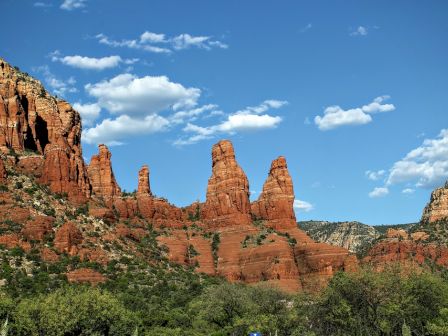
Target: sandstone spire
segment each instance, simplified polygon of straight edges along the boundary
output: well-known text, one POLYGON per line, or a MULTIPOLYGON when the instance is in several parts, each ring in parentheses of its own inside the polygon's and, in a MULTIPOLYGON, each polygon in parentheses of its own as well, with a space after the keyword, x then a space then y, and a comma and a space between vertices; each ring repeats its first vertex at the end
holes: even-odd
POLYGON ((150 189, 149 174, 149 169, 147 165, 143 165, 139 172, 138 179, 138 186, 137 193, 141 195, 145 194, 150 195, 151 193, 150 189))
POLYGON ((217 225, 242 225, 251 223, 250 211, 249 192, 249 185, 248 180, 244 172, 236 161, 233 147, 231 142, 227 140, 223 140, 214 145, 212 151, 212 175, 208 182, 206 201, 202 211, 202 218, 211 222, 217 225))
POLYGON ((273 159, 267 179, 264 184, 262 192, 257 201, 252 203, 251 208, 252 214, 258 218, 270 221, 269 224, 277 228, 285 228, 296 227, 296 220, 293 207, 294 199, 294 193, 292 180, 287 167, 286 159, 282 156, 281 156, 274 160, 273 159))
POLYGON ((106 145, 102 144, 98 146, 99 150, 99 154, 92 156, 90 163, 87 169, 90 181, 92 188, 92 192, 98 196, 106 197, 110 197, 117 196, 121 194, 121 190, 116 181, 114 175, 112 168, 111 159, 111 153, 106 145))

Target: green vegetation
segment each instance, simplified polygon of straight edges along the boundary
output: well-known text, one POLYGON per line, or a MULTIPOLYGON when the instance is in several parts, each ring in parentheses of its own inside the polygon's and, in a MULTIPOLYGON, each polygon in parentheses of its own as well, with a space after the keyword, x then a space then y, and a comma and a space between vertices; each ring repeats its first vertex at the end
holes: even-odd
MULTIPOLYGON (((252 286, 227 283, 219 279, 201 276, 179 266, 171 269, 136 267, 134 272, 121 272, 119 262, 110 262, 105 271, 110 278, 108 282, 95 288, 87 286, 71 285, 62 280, 56 288, 42 287, 33 292, 15 291, 8 285, 0 293, 0 319, 3 326, 7 318, 8 335, 136 335, 189 335, 193 336, 244 335, 256 330, 266 335, 357 335, 448 335, 448 282, 438 275, 430 273, 413 274, 405 276, 400 269, 394 267, 379 273, 366 269, 356 273, 338 273, 331 281, 328 287, 319 294, 304 293, 292 295, 264 285, 252 286)), ((42 280, 32 277, 29 284, 39 281, 43 285, 42 280)))

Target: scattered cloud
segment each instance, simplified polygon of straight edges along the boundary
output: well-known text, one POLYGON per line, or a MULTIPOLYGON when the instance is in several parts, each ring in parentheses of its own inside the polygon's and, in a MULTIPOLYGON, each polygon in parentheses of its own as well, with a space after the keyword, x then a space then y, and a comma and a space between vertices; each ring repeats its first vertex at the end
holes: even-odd
POLYGON ((116 55, 99 58, 88 57, 84 56, 77 55, 69 56, 61 56, 59 52, 56 51, 51 54, 51 58, 53 62, 61 62, 61 63, 72 67, 89 70, 98 70, 98 71, 117 67, 122 63, 127 65, 132 64, 138 61, 138 59, 123 59, 119 56, 116 55))
POLYGON ((385 177, 384 176, 386 172, 385 170, 373 171, 367 170, 365 173, 366 177, 371 180, 374 181, 376 181, 383 177, 385 177))
POLYGON ((48 8, 52 7, 52 4, 50 3, 40 2, 36 2, 32 5, 35 7, 44 8, 48 8))
POLYGON ((106 109, 113 114, 128 114, 146 115, 160 112, 167 109, 178 110, 185 108, 191 108, 196 105, 202 90, 195 88, 187 88, 178 83, 171 82, 167 76, 150 76, 140 77, 130 74, 121 74, 109 80, 105 80, 94 84, 87 84, 85 88, 89 95, 98 99, 98 105, 106 109))
POLYGON ((415 189, 410 188, 406 188, 402 190, 402 193, 405 194, 413 194, 415 191, 415 189))
POLYGON ((124 144, 123 139, 129 138, 130 136, 141 135, 145 135, 163 131, 167 129, 169 121, 163 117, 155 114, 152 114, 141 118, 142 117, 134 118, 127 115, 122 115, 114 119, 106 118, 99 124, 92 128, 85 130, 82 134, 82 140, 89 144, 96 144, 103 143, 111 146, 124 144))
POLYGON ((99 43, 114 47, 125 47, 133 49, 138 49, 155 53, 163 53, 168 54, 177 51, 192 48, 196 48, 210 50, 214 48, 227 49, 228 45, 220 41, 214 39, 210 36, 194 36, 185 33, 172 37, 168 37, 164 34, 146 31, 141 34, 139 38, 133 39, 114 40, 102 33, 95 36, 98 39, 99 43))
POLYGON ((99 117, 101 111, 101 107, 97 104, 96 103, 88 104, 82 104, 78 102, 73 104, 73 108, 80 113, 82 119, 83 125, 84 126, 91 126, 95 120, 99 117))
POLYGON ((392 185, 402 183, 412 183, 417 187, 431 189, 443 184, 448 178, 448 129, 442 129, 439 134, 435 139, 424 139, 422 145, 412 150, 402 159, 394 163, 390 170, 387 180, 387 185, 392 185))
POLYGON ((271 100, 267 100, 256 106, 251 106, 228 115, 226 117, 221 123, 204 127, 188 123, 186 127, 182 130, 186 133, 194 133, 186 138, 177 139, 174 143, 176 145, 187 145, 194 144, 202 140, 213 138, 217 134, 234 134, 243 131, 250 131, 273 128, 277 127, 282 120, 281 116, 274 116, 267 114, 262 114, 271 109, 278 109, 287 104, 287 101, 271 100))
POLYGON ((87 0, 64 0, 61 5, 60 8, 64 10, 70 11, 86 7, 86 4, 87 0))
POLYGON ((178 111, 169 118, 172 123, 179 124, 183 123, 187 120, 192 121, 196 120, 198 116, 203 115, 206 111, 210 115, 216 115, 216 111, 217 112, 223 113, 221 111, 217 111, 218 106, 214 104, 208 104, 197 108, 186 110, 178 111))
POLYGON ((368 35, 368 29, 366 27, 362 26, 358 26, 355 30, 350 33, 351 36, 364 36, 368 35))
POLYGON ((385 112, 389 112, 395 110, 395 105, 383 103, 391 97, 384 95, 376 98, 370 103, 361 107, 345 110, 337 105, 326 107, 323 116, 315 116, 314 121, 320 130, 325 131, 334 129, 342 126, 353 125, 361 125, 369 123, 373 120, 371 115, 376 113, 385 112))
POLYGON ((389 192, 388 188, 386 187, 376 187, 367 195, 371 198, 378 198, 386 196, 389 192))
POLYGON ((296 199, 294 201, 294 209, 298 210, 300 212, 308 212, 313 210, 314 208, 314 207, 311 203, 304 201, 296 199))
POLYGON ((58 78, 52 73, 47 65, 37 67, 32 70, 36 72, 42 74, 47 85, 51 88, 54 93, 59 96, 64 96, 68 93, 73 93, 78 92, 75 86, 76 80, 72 77, 68 78, 67 80, 63 80, 58 78))
POLYGON ((312 24, 310 23, 308 23, 308 24, 300 29, 301 34, 302 33, 305 33, 306 32, 312 28, 312 24))

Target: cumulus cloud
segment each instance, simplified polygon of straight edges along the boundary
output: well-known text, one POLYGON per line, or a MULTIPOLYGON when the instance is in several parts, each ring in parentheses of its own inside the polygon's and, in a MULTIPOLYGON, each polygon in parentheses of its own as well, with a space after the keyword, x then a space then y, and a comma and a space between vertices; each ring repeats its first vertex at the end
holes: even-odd
POLYGON ((413 194, 415 191, 415 189, 410 188, 406 188, 402 190, 402 193, 405 194, 413 194))
POLYGON ((300 212, 308 212, 314 209, 314 207, 311 203, 304 201, 296 199, 294 201, 294 209, 298 210, 300 212))
POLYGON ((89 95, 98 99, 98 105, 106 109, 114 114, 119 114, 123 113, 130 114, 146 115, 160 112, 167 109, 178 110, 182 108, 191 108, 195 106, 202 90, 195 88, 187 88, 178 83, 171 82, 167 76, 150 76, 140 77, 130 74, 121 74, 109 80, 105 80, 94 84, 87 84, 85 88, 89 95))
POLYGON ((281 116, 274 116, 264 113, 271 109, 278 109, 288 103, 286 101, 272 100, 266 100, 259 105, 247 107, 234 113, 227 115, 223 121, 217 124, 203 127, 189 123, 187 125, 183 130, 184 132, 193 134, 186 138, 177 139, 174 143, 176 145, 185 145, 194 144, 202 140, 209 139, 218 134, 234 134, 243 131, 250 131, 273 128, 277 127, 282 120, 281 116))
POLYGON ((64 10, 70 11, 86 7, 86 4, 87 0, 64 0, 61 5, 60 8, 64 10))
POLYGON ((383 177, 385 177, 384 176, 386 172, 385 170, 373 171, 367 170, 365 173, 366 177, 371 180, 376 181, 383 177))
POLYGON ((417 187, 426 188, 431 189, 440 185, 448 178, 448 129, 442 129, 437 138, 433 139, 427 139, 423 141, 422 145, 412 150, 402 159, 394 163, 388 174, 387 184, 390 185, 408 182, 412 182, 417 187))
POLYGON ((103 34, 98 34, 96 37, 100 43, 113 47, 125 47, 133 49, 138 49, 155 53, 165 53, 167 54, 184 49, 195 48, 210 50, 214 48, 223 49, 227 49, 228 45, 220 41, 214 39, 210 36, 195 36, 185 33, 171 37, 167 37, 165 34, 146 31, 137 38, 131 39, 114 40, 103 34))
POLYGON ((91 70, 104 70, 110 68, 114 68, 118 66, 122 63, 127 64, 132 64, 138 61, 138 59, 123 59, 119 56, 116 55, 99 58, 88 57, 84 56, 77 55, 69 56, 60 56, 59 52, 57 51, 52 53, 52 62, 60 62, 66 65, 77 68, 91 70))
POLYGON ((69 77, 67 80, 63 80, 57 77, 52 73, 47 65, 37 67, 32 69, 37 72, 42 74, 46 83, 56 95, 64 97, 68 93, 73 93, 78 92, 75 86, 76 81, 73 77, 69 77))
POLYGON ((73 104, 73 108, 80 113, 82 120, 84 126, 91 126, 95 120, 99 117, 101 111, 101 107, 97 104, 96 103, 88 104, 82 104, 78 102, 73 104))
POLYGON ((345 110, 336 105, 325 108, 323 116, 316 116, 314 121, 320 130, 325 131, 334 129, 342 126, 353 125, 361 125, 369 123, 373 120, 371 115, 376 113, 385 112, 389 112, 395 110, 395 106, 392 104, 386 104, 383 102, 391 97, 386 95, 375 98, 371 103, 370 103, 361 107, 345 110))
POLYGON ((376 187, 368 194, 370 198, 378 198, 386 196, 389 192, 388 188, 386 187, 376 187))
POLYGON ((209 112, 209 115, 215 115, 221 111, 215 110, 219 107, 218 106, 214 104, 209 104, 193 109, 179 111, 175 113, 170 117, 170 121, 175 124, 180 124, 185 122, 186 120, 191 121, 196 120, 199 116, 204 114, 205 112, 209 112))
POLYGON ((362 26, 358 26, 355 30, 350 33, 351 36, 366 36, 368 33, 368 29, 366 27, 362 26))
POLYGON ((88 129, 82 133, 82 140, 89 144, 95 144, 104 143, 111 146, 124 144, 123 140, 130 136, 151 134, 165 130, 169 126, 169 121, 161 116, 154 114, 141 118, 134 118, 127 115, 122 115, 114 119, 106 118, 99 124, 92 128, 88 129))

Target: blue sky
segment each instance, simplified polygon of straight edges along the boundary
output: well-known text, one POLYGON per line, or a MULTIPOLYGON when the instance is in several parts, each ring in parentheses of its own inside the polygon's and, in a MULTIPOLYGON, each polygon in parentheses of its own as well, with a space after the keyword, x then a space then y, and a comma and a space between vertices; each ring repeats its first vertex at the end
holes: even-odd
POLYGON ((138 168, 146 162, 150 167, 152 192, 180 206, 204 199, 211 168, 210 147, 221 138, 233 140, 238 160, 248 176, 254 199, 258 196, 272 160, 280 155, 286 156, 294 182, 298 220, 314 219, 335 221, 356 220, 371 224, 404 223, 418 220, 433 188, 442 184, 448 177, 448 3, 444 1, 256 1, 199 1, 29 0, 2 0, 0 56, 41 80, 51 92, 65 98, 79 110, 83 117, 83 151, 87 159, 96 152, 97 143, 109 143, 113 156, 113 167, 121 189, 136 189, 138 168))

